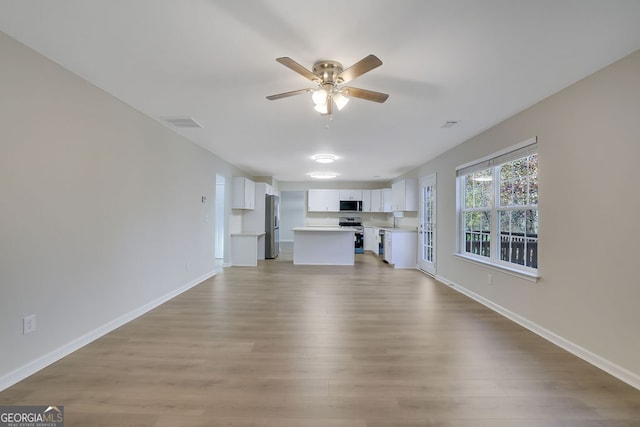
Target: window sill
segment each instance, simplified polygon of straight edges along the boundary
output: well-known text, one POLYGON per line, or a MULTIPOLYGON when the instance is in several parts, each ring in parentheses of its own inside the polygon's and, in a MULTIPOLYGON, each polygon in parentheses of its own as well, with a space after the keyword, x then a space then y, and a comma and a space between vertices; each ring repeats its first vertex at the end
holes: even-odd
POLYGON ((504 272, 519 278, 533 282, 538 282, 540 276, 536 273, 532 273, 519 270, 515 268, 511 268, 498 264, 488 261, 458 253, 455 253, 454 256, 462 260, 480 265, 504 272))

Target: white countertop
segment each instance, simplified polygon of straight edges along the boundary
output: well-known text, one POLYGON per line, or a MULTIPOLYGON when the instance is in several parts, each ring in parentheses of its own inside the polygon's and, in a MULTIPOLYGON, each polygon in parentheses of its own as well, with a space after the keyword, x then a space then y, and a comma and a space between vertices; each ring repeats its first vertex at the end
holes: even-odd
POLYGON ((417 232, 417 231, 416 227, 400 227, 396 228, 390 227, 382 227, 380 228, 388 232, 417 232))
POLYGON ((303 226, 299 227, 295 227, 291 230, 296 231, 303 231, 324 232, 353 232, 356 230, 351 227, 329 226, 303 226))
POLYGON ((400 227, 380 226, 365 226, 365 228, 376 228, 387 231, 388 232, 417 232, 417 228, 415 227, 400 227))
POLYGON ((239 232, 237 233, 230 233, 230 236, 259 236, 257 237, 267 234, 264 232, 239 232))

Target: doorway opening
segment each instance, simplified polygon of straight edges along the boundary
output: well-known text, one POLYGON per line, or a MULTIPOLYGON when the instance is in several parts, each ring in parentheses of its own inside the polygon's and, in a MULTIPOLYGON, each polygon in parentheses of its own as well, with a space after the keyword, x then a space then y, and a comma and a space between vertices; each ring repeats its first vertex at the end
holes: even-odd
POLYGON ((215 259, 215 268, 222 268, 224 261, 225 212, 225 188, 226 180, 224 176, 220 175, 216 175, 215 209, 215 245, 214 249, 215 259))
POLYGON ((281 252, 285 255, 293 255, 293 233, 292 228, 304 225, 305 191, 282 191, 280 202, 280 242, 281 252))

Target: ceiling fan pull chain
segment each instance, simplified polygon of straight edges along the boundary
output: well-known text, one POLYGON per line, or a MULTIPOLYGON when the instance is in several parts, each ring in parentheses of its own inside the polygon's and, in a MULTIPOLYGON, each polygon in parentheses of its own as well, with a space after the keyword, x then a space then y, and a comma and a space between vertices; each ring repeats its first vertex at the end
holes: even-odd
POLYGON ((325 123, 324 128, 328 130, 330 127, 330 123, 333 119, 333 115, 332 114, 329 114, 325 115, 325 123))

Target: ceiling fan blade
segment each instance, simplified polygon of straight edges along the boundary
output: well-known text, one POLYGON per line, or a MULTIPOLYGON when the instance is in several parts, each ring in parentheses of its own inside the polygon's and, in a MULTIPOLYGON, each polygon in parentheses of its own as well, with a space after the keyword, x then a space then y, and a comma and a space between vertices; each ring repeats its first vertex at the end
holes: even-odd
POLYGON ((382 61, 374 55, 370 54, 341 73, 337 76, 337 80, 341 83, 345 83, 350 81, 359 76, 376 68, 381 65, 382 65, 382 61))
POLYGON ((318 83, 321 81, 319 77, 314 74, 309 70, 295 61, 288 57, 281 57, 276 59, 276 61, 298 73, 309 80, 318 83))
POLYGON ((301 90, 297 90, 278 94, 267 96, 266 98, 270 100, 275 100, 279 99, 293 96, 305 93, 309 93, 313 90, 311 89, 299 89, 301 90))
POLYGON ((358 88, 350 87, 343 87, 342 90, 344 93, 344 95, 363 99, 380 103, 384 103, 390 95, 387 94, 358 88))

